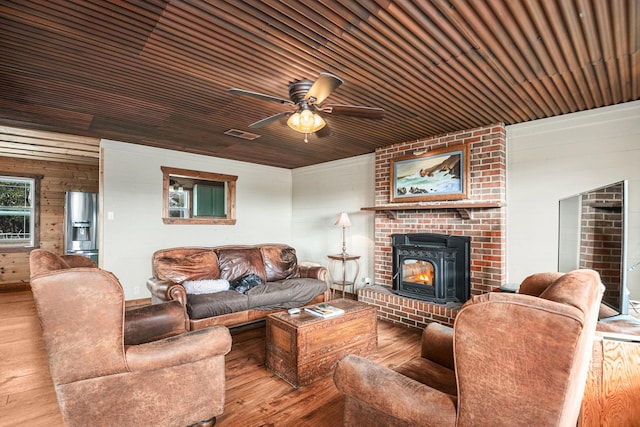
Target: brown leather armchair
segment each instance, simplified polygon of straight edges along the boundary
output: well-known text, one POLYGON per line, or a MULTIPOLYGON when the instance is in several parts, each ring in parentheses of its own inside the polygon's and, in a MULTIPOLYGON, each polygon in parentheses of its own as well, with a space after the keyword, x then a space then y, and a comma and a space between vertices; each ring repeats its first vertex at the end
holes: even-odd
POLYGON ((393 370, 388 369, 361 357, 350 355, 339 362, 334 377, 336 385, 345 395, 344 426, 461 426, 465 425, 494 426, 538 425, 553 426, 576 425, 585 386, 599 306, 604 288, 597 273, 591 270, 578 270, 563 275, 537 297, 526 295, 494 292, 476 296, 467 302, 457 315, 453 329, 432 323, 423 332, 422 355, 393 370))
POLYGON ((73 267, 65 260, 61 269, 43 267, 47 263, 60 263, 59 259, 33 250, 31 264, 40 266, 32 269, 31 285, 38 313, 52 377, 61 410, 67 424, 73 426, 100 425, 114 426, 143 425, 184 426, 212 419, 223 412, 225 389, 225 356, 230 350, 232 340, 226 327, 214 327, 193 332, 187 332, 157 340, 133 345, 125 344, 125 319, 124 296, 119 280, 112 273, 93 267, 73 267))

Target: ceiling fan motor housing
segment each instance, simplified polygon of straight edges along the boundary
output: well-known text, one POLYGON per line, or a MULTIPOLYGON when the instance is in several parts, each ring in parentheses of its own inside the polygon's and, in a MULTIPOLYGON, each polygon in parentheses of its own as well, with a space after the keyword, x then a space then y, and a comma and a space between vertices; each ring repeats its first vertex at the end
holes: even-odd
POLYGON ((289 94, 291 101, 297 104, 305 100, 306 95, 313 84, 313 82, 305 79, 297 80, 291 83, 289 87, 289 94))

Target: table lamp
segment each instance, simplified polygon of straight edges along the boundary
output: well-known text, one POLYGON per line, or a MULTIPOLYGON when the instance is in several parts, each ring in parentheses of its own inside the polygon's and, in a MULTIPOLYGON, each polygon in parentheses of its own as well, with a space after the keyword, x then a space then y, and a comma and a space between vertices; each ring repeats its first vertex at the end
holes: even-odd
POLYGON ((335 225, 342 227, 342 256, 345 257, 349 255, 346 251, 346 246, 345 233, 346 227, 350 227, 352 225, 346 212, 340 212, 340 213, 336 222, 335 225))

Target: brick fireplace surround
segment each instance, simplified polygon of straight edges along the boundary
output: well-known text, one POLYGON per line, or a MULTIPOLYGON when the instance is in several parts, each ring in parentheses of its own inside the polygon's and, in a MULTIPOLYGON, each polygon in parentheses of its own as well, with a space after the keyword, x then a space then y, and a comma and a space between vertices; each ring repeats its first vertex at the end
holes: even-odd
MULTIPOLYGON (((435 233, 471 236, 471 295, 489 292, 503 285, 506 277, 505 254, 506 237, 505 232, 506 217, 504 204, 506 199, 506 145, 504 124, 494 124, 488 126, 446 134, 412 142, 401 143, 375 150, 375 236, 374 241, 375 285, 358 290, 358 300, 378 306, 378 316, 382 319, 417 328, 424 328, 426 324, 435 321, 451 326, 461 303, 436 304, 395 295, 391 292, 392 279, 392 256, 391 235, 397 233, 435 233), (457 146, 464 143, 470 147, 470 187, 467 200, 444 202, 422 203, 419 209, 394 210, 395 219, 383 209, 390 206, 390 160, 426 150, 457 146), (474 203, 493 203, 500 207, 484 208, 466 207, 474 203), (443 204, 450 205, 455 204, 464 205, 464 209, 436 207, 443 204)), ((394 208, 404 205, 395 203, 394 208)), ((412 206, 416 203, 405 203, 412 206)))

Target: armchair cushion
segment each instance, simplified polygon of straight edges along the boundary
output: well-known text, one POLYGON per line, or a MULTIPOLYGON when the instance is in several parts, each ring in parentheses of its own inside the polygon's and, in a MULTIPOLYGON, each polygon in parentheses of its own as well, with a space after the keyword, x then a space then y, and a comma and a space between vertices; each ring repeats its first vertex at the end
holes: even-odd
POLYGON ((457 387, 455 374, 454 370, 446 367, 426 358, 416 357, 404 363, 398 367, 394 368, 394 371, 430 387, 443 392, 452 396, 457 396, 457 387))
MULTIPOLYGON (((388 414, 394 419, 405 421, 406 425, 439 427, 445 425, 454 425, 456 416, 456 399, 452 396, 422 384, 397 372, 379 365, 365 358, 354 355, 348 355, 339 362, 334 373, 334 380, 336 385, 347 397, 346 406, 350 396, 356 396, 365 406, 374 408, 382 413, 388 414)), ((372 418, 363 418, 361 412, 359 417, 353 420, 345 419, 345 425, 376 426, 381 425, 376 414, 372 414, 372 418)))

